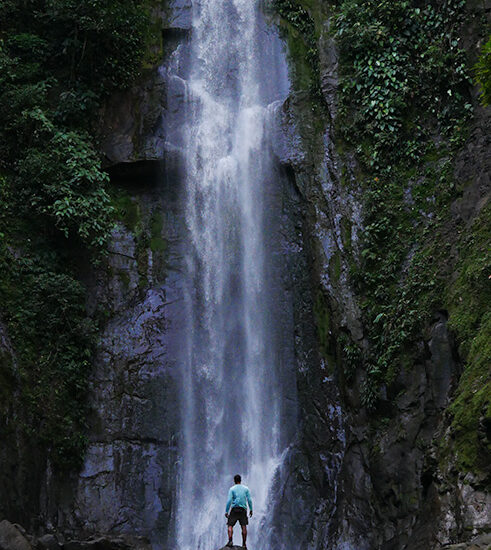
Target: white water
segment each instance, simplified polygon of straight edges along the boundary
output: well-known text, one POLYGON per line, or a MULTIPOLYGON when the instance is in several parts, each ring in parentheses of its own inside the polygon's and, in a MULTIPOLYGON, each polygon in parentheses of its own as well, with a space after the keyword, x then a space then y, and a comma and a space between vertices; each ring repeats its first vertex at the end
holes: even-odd
MULTIPOLYGON (((257 550, 267 548, 268 492, 286 443, 280 421, 281 395, 274 341, 274 319, 268 275, 269 259, 266 240, 267 216, 265 191, 274 176, 268 140, 268 104, 285 94, 285 68, 276 37, 268 36, 255 0, 202 0, 193 4, 193 25, 186 119, 184 130, 187 241, 186 246, 185 336, 183 350, 181 459, 176 520, 178 550, 218 550, 227 541, 224 511, 228 488, 233 484, 233 474, 240 473, 251 490, 254 503, 254 517, 250 522, 249 546, 257 550)), ((236 525, 234 543, 241 544, 240 527, 236 525)))

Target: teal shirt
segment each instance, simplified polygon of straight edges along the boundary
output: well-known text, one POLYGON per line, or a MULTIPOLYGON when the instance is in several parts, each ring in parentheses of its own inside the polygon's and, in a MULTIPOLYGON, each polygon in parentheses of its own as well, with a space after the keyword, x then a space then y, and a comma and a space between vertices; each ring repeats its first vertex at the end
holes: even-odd
POLYGON ((252 501, 249 489, 245 486, 241 484, 237 484, 229 489, 228 498, 225 512, 228 513, 232 507, 239 507, 243 508, 247 511, 247 504, 249 507, 249 509, 252 513, 252 501))

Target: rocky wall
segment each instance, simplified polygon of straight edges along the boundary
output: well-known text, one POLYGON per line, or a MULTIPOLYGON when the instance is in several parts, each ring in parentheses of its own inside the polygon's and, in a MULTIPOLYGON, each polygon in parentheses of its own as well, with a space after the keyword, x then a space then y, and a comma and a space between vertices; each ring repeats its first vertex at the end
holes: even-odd
MULTIPOLYGON (((317 331, 316 343, 304 339, 312 359, 308 375, 299 370, 299 394, 303 425, 302 435, 292 456, 284 489, 294 506, 280 508, 280 517, 287 515, 295 544, 302 548, 375 549, 387 550, 437 548, 472 546, 471 540, 481 536, 475 547, 488 544, 490 525, 491 500, 484 477, 459 472, 452 458, 442 465, 440 447, 448 432, 449 416, 447 409, 463 369, 453 337, 447 326, 447 312, 435 311, 431 322, 416 344, 415 361, 402 368, 390 388, 383 388, 376 415, 370 413, 362 403, 361 392, 365 378, 361 362, 353 367, 343 351, 345 335, 362 350, 369 346, 357 295, 350 280, 350 262, 359 255, 358 243, 363 227, 361 190, 357 182, 359 169, 352 153, 338 146, 334 130, 336 116, 337 52, 330 28, 328 10, 308 2, 308 10, 314 19, 324 18, 318 42, 321 89, 328 112, 324 126, 320 125, 310 95, 301 91, 293 93, 284 107, 278 138, 278 158, 291 172, 293 181, 302 198, 306 228, 304 239, 310 246, 310 293, 317 331)), ((454 202, 452 210, 469 224, 489 198, 489 135, 484 129, 489 123, 489 111, 478 107, 470 137, 455 163, 456 178, 467 183, 463 196, 454 202)))

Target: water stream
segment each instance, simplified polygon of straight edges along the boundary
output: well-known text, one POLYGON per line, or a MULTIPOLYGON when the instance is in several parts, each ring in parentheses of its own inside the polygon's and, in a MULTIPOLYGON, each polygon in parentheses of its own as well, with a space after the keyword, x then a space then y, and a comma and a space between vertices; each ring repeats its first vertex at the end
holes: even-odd
MULTIPOLYGON (((268 496, 274 475, 288 442, 288 429, 280 419, 284 407, 278 348, 278 308, 275 303, 268 238, 270 207, 269 193, 277 178, 270 150, 270 104, 284 98, 288 92, 285 61, 280 42, 274 31, 265 24, 256 0, 202 0, 194 3, 185 120, 183 134, 185 157, 185 213, 187 232, 185 247, 185 335, 181 353, 182 387, 182 427, 176 520, 177 546, 180 550, 218 550, 226 541, 224 510, 227 492, 235 473, 240 473, 252 492, 255 514, 250 527, 250 546, 256 549, 267 548, 268 496)), ((239 531, 236 527, 235 543, 240 544, 239 531)))

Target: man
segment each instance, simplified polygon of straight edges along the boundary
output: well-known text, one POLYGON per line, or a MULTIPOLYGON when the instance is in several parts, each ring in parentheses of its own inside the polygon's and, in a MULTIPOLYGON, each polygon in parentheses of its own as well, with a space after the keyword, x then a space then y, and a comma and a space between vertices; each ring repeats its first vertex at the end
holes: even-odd
POLYGON ((243 548, 247 548, 246 544, 247 534, 247 526, 248 522, 247 513, 247 505, 249 508, 249 513, 251 518, 253 514, 252 501, 249 488, 241 484, 241 475, 235 475, 234 478, 235 485, 230 488, 229 490, 225 513, 225 517, 228 518, 227 524, 228 526, 228 534, 229 540, 226 546, 231 547, 233 546, 232 540, 233 538, 233 528, 236 522, 239 521, 242 529, 243 548))

